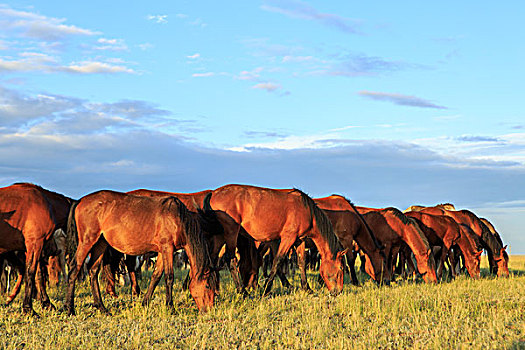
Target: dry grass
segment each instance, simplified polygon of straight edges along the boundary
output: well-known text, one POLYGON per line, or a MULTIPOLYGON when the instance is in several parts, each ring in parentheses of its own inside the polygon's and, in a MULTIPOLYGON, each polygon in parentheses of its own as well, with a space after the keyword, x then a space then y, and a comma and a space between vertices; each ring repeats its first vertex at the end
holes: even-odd
MULTIPOLYGON (((42 313, 40 320, 21 315, 21 297, 11 306, 0 308, 0 348, 14 349, 27 348, 82 348, 87 349, 110 348, 128 349, 147 348, 236 348, 246 349, 273 348, 463 348, 525 348, 525 256, 512 256, 510 262, 512 276, 506 280, 486 276, 477 282, 464 276, 453 281, 434 285, 404 282, 388 287, 379 288, 368 281, 360 289, 346 285, 343 294, 334 298, 314 282, 315 274, 310 275, 311 286, 316 290, 312 296, 302 292, 281 290, 278 282, 274 284, 274 296, 267 298, 257 296, 244 300, 238 297, 229 278, 224 278, 218 305, 206 315, 198 313, 188 293, 180 291, 182 277, 180 271, 175 286, 176 311, 172 314, 164 307, 164 288, 160 285, 149 308, 143 308, 137 300, 132 301, 128 289, 120 288, 120 297, 115 299, 105 296, 106 305, 114 315, 110 317, 102 315, 89 306, 92 300, 86 281, 77 290, 77 316, 68 318, 63 311, 45 312, 35 305, 36 311, 42 313)), ((65 292, 63 288, 49 290, 52 301, 60 308, 63 304, 65 292)), ((297 275, 293 285, 299 286, 297 275)), ((142 282, 142 287, 146 287, 147 279, 142 282)))

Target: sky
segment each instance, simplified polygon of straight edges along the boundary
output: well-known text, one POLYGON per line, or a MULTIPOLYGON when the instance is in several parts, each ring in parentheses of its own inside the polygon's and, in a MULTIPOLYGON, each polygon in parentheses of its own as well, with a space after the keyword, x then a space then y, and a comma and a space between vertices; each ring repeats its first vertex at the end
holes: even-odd
POLYGON ((517 1, 496 2, 410 1, 387 2, 270 0, 254 1, 95 1, 15 1, 0 3, 0 187, 25 180, 76 198, 100 189, 128 190, 146 188, 188 193, 236 182, 276 188, 298 187, 316 198, 339 192, 362 206, 405 208, 413 204, 431 205, 446 202, 471 210, 493 222, 513 254, 525 254, 525 115, 523 90, 525 53, 524 3, 517 1))

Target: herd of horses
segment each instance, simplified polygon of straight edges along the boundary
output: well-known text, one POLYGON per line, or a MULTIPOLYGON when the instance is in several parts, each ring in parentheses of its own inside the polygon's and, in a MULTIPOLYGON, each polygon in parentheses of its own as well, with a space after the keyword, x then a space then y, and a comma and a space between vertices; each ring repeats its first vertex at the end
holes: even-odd
POLYGON ((35 293, 45 308, 54 308, 46 292, 45 271, 51 259, 61 255, 68 258, 67 286, 65 305, 68 314, 75 314, 75 285, 84 270, 88 273, 95 307, 107 314, 99 287, 99 272, 124 257, 135 295, 139 293, 133 263, 127 263, 130 257, 156 253, 157 257, 150 283, 143 299, 144 306, 148 303, 163 274, 166 282, 166 306, 173 308, 174 253, 183 248, 190 266, 186 284, 199 310, 205 311, 212 307, 219 292, 219 259, 227 265, 238 292, 246 295, 250 287, 256 288, 262 261, 261 252, 268 250, 273 258, 270 271, 263 286, 263 295, 269 294, 276 276, 287 283, 282 267, 293 249, 296 253, 302 289, 310 290, 306 276, 306 252, 315 250, 320 257, 319 275, 331 294, 336 295, 342 291, 345 270, 349 272, 353 284, 359 284, 353 263, 358 255, 367 274, 379 284, 390 284, 401 265, 417 273, 428 283, 435 283, 443 277, 446 262, 453 277, 462 264, 472 278, 480 278, 480 255, 486 250, 490 266, 490 272, 499 276, 509 276, 508 257, 499 234, 488 220, 480 218, 468 210, 456 210, 451 204, 428 207, 412 206, 404 212, 394 208, 371 208, 356 206, 343 196, 333 195, 322 198, 312 198, 298 189, 274 189, 234 184, 195 193, 176 193, 141 189, 125 193, 106 190, 95 192, 76 200, 29 183, 18 183, 0 189, 0 259, 2 264, 7 263, 18 272, 17 282, 6 300, 11 303, 25 281, 25 291, 22 307, 24 312, 34 314, 32 300, 35 293))

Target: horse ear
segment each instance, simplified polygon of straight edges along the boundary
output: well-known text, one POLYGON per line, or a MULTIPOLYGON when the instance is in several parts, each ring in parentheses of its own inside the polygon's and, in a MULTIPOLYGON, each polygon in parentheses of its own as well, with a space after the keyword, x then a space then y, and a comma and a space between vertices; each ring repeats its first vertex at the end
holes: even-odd
POLYGON ((346 255, 347 251, 348 253, 348 248, 344 249, 343 251, 339 251, 337 254, 337 257, 338 259, 345 255, 346 255))
POLYGON ((507 246, 506 244, 502 249, 502 250, 506 250, 507 246))
POLYGON ((432 252, 432 250, 430 247, 427 252, 427 257, 430 257, 432 252))
POLYGON ((478 251, 480 252, 475 253, 476 258, 479 258, 483 252, 483 250, 478 251))

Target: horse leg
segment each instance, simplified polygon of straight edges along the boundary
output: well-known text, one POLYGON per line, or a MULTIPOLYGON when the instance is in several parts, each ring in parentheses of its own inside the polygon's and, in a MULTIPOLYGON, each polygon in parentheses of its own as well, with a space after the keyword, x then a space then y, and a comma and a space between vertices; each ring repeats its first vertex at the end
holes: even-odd
POLYGON ((139 296, 141 291, 137 281, 136 270, 137 261, 135 256, 126 256, 125 261, 126 267, 128 271, 129 276, 131 283, 131 292, 132 296, 139 296))
POLYGON ((117 271, 119 260, 114 258, 113 253, 114 252, 112 249, 108 249, 104 255, 102 259, 102 269, 103 277, 105 281, 106 289, 107 294, 113 297, 117 297, 116 288, 115 289, 116 281, 115 276, 117 271))
POLYGON ((148 305, 152 295, 163 274, 163 267, 164 261, 163 263, 164 258, 160 252, 157 257, 157 259, 153 273, 151 278, 150 283, 144 297, 142 304, 144 306, 148 305))
POLYGON ((84 263, 90 250, 94 244, 88 244, 85 242, 83 242, 78 245, 74 260, 72 262, 72 267, 69 269, 67 281, 68 280, 65 305, 67 310, 68 315, 75 315, 74 297, 75 291, 75 283, 82 271, 84 263))
POLYGON ((296 249, 297 255, 297 259, 300 272, 301 282, 301 288, 305 291, 309 293, 313 292, 309 285, 307 280, 306 265, 306 244, 304 240, 296 249))
POLYGON ((281 238, 281 242, 280 242, 278 251, 274 258, 271 270, 267 280, 265 284, 263 294, 264 296, 268 295, 270 291, 275 277, 281 264, 283 259, 285 258, 287 253, 294 244, 295 239, 291 239, 281 238))
MULTIPOLYGON (((291 285, 287 279, 286 275, 284 271, 285 264, 288 258, 287 257, 287 253, 283 258, 280 263, 280 265, 277 271, 277 275, 279 278, 281 282, 282 287, 286 289, 290 289, 291 285)), ((276 256, 278 246, 277 242, 270 242, 270 252, 271 250, 273 256, 276 256)))
POLYGON ((94 301, 94 307, 98 309, 102 312, 109 315, 110 314, 103 304, 98 281, 98 277, 104 254, 108 246, 108 245, 104 239, 100 239, 93 247, 91 250, 90 268, 88 266, 89 272, 91 289, 94 301))
POLYGON ((174 277, 173 262, 173 247, 168 246, 163 253, 164 266, 164 270, 166 278, 165 282, 166 284, 166 305, 171 309, 173 309, 173 303, 172 294, 174 277))
POLYGON ((25 262, 19 259, 15 253, 8 253, 9 257, 8 261, 11 263, 12 267, 10 272, 7 277, 8 279, 8 285, 7 292, 9 292, 9 281, 11 277, 13 270, 17 270, 17 279, 11 293, 7 295, 5 306, 9 305, 16 297, 20 293, 22 283, 24 279, 25 262))
POLYGON ((40 261, 37 266, 36 281, 36 287, 43 309, 54 310, 56 309, 51 302, 46 290, 45 279, 44 275, 45 273, 45 266, 43 261, 40 261))
POLYGON ((359 281, 356 274, 355 267, 355 262, 356 258, 352 249, 349 249, 347 253, 346 254, 346 263, 343 262, 345 267, 348 266, 349 271, 351 278, 351 283, 355 286, 360 286, 359 281))
POLYGON ((27 247, 26 258, 26 264, 25 273, 26 285, 24 298, 23 303, 23 313, 30 313, 33 315, 38 316, 32 307, 32 293, 35 283, 35 278, 37 266, 39 262, 42 253, 43 247, 43 241, 37 241, 27 247))

